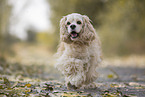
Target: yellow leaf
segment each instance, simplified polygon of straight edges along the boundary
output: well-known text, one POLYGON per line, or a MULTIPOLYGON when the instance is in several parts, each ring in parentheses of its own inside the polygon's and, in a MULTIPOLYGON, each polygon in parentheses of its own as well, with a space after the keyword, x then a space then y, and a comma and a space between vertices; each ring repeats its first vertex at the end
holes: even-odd
POLYGON ((115 77, 111 74, 110 74, 106 77, 111 78, 115 77))
POLYGON ((30 87, 31 87, 31 84, 25 84, 25 86, 30 87))

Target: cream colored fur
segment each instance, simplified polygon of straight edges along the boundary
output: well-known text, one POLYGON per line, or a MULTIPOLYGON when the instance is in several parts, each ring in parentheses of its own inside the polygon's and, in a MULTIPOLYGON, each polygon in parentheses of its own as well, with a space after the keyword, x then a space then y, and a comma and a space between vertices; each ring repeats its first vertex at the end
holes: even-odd
POLYGON ((99 38, 95 30, 90 22, 90 20, 87 16, 78 14, 77 13, 73 13, 63 17, 60 22, 60 42, 58 50, 56 55, 58 56, 56 67, 60 70, 65 77, 66 84, 69 89, 90 88, 94 88, 96 84, 92 83, 96 80, 97 76, 96 68, 98 64, 102 61, 101 56, 102 56, 100 43, 99 38), (71 20, 72 18, 73 22, 77 19, 75 18, 82 20, 82 27, 79 33, 79 37, 73 40, 70 39, 70 33, 68 33, 68 29, 66 23, 70 18, 71 20))

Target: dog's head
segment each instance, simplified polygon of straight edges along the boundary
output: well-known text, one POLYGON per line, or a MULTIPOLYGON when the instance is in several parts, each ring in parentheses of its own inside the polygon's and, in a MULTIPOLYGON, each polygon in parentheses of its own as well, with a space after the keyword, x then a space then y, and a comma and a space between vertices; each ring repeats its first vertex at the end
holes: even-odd
POLYGON ((93 35, 95 32, 95 31, 93 27, 90 22, 90 20, 87 16, 78 14, 77 13, 74 13, 70 14, 66 16, 63 17, 60 22, 60 37, 61 41, 63 41, 67 43, 78 42, 83 42, 81 43, 92 40, 96 37, 93 35))

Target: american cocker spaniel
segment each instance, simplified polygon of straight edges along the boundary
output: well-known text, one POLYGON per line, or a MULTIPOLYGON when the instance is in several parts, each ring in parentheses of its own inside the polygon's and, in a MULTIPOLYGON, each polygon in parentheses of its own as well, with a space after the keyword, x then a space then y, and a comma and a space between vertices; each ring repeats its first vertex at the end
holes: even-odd
POLYGON ((56 54, 58 57, 56 65, 55 65, 58 69, 58 70, 62 72, 62 73, 65 77, 66 84, 68 89, 72 89, 95 88, 96 86, 94 82, 96 80, 97 76, 96 68, 98 64, 102 61, 102 57, 101 59, 102 54, 101 50, 100 41, 98 36, 95 30, 90 22, 90 20, 86 15, 82 15, 77 13, 73 13, 63 17, 60 22, 60 42, 58 50, 56 54))

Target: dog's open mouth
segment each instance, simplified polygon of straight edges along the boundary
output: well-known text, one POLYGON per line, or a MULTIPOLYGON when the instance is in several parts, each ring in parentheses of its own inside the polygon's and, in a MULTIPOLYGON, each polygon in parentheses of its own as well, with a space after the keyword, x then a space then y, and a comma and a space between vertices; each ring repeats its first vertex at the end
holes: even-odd
POLYGON ((74 31, 72 31, 71 34, 71 39, 73 40, 78 37, 79 34, 74 31))

